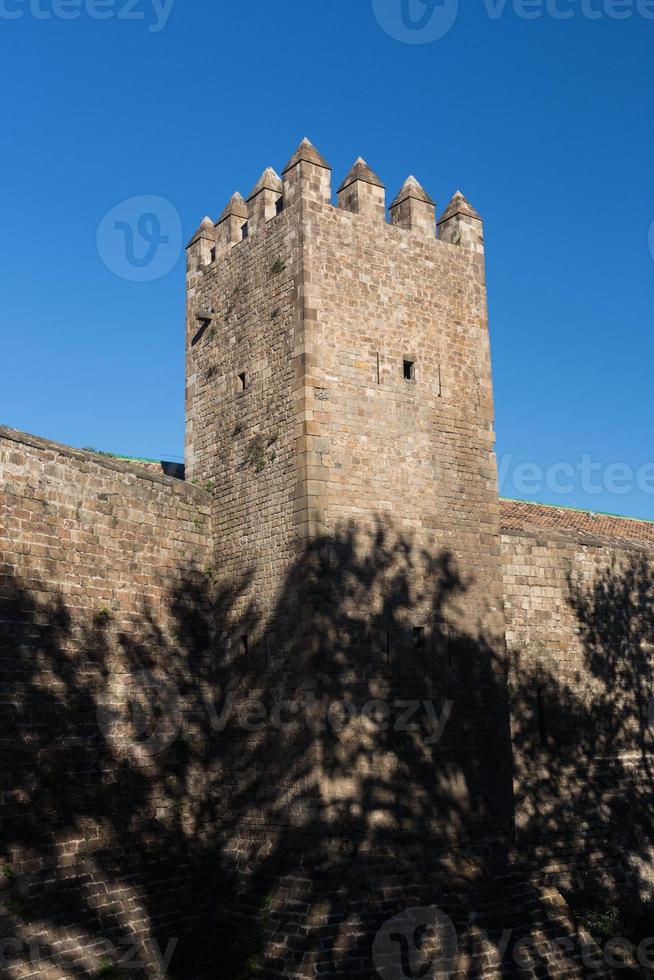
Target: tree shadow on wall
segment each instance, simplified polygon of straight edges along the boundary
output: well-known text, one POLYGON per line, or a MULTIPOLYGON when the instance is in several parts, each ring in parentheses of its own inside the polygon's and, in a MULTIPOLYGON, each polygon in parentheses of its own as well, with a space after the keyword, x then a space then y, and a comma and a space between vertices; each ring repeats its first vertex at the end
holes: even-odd
MULTIPOLYGON (((642 553, 630 552, 621 560, 614 559, 590 581, 571 571, 567 577, 567 604, 574 617, 579 649, 558 650, 517 664, 512 674, 512 716, 519 843, 539 866, 549 868, 573 904, 598 910, 617 910, 620 894, 651 901, 654 890, 654 808, 654 772, 651 765, 654 746, 653 676, 654 626, 654 579, 651 565, 642 553)), ((628 937, 638 943, 652 933, 646 935, 628 937)))
MULTIPOLYGON (((330 976, 371 978, 401 947, 373 943, 385 923, 403 910, 438 905, 458 930, 459 968, 472 978, 487 973, 499 935, 528 919, 556 935, 549 908, 508 863, 513 811, 506 672, 501 638, 459 625, 472 588, 449 553, 430 555, 382 523, 369 532, 350 526, 308 545, 289 571, 275 612, 264 621, 253 604, 243 611, 255 570, 232 583, 211 583, 206 574, 179 578, 161 610, 146 606, 133 622, 99 612, 87 621, 68 609, 61 595, 31 590, 5 575, 1 592, 0 680, 4 704, 2 850, 14 875, 1 922, 4 938, 14 939, 10 969, 26 965, 35 948, 38 962, 56 961, 67 978, 99 977, 98 958, 79 953, 108 940, 107 960, 118 961, 136 941, 145 975, 187 980, 217 978, 330 976)), ((527 677, 514 696, 523 750, 533 741, 533 687, 527 677)), ((564 827, 575 821, 587 799, 582 791, 553 801, 545 819, 564 827)), ((409 953, 417 977, 438 950, 435 932, 409 953)), ((565 688, 547 677, 552 704, 570 717, 565 688)), ((533 951, 543 977, 561 972, 545 953, 533 951)), ((584 640, 602 662, 602 626, 584 640)), ((596 611, 579 597, 579 622, 595 623, 596 611)), ((634 867, 645 852, 642 838, 628 842, 634 867)), ((624 793, 630 792, 626 771, 616 762, 624 793)), ((516 967, 508 947, 503 972, 516 967)), ((124 976, 139 975, 123 964, 124 976)))
POLYGON ((9 888, 1 893, 2 976, 24 976, 28 964, 38 977, 52 961, 65 977, 112 977, 111 964, 123 963, 114 976, 141 976, 138 961, 148 964, 148 975, 158 976, 157 965, 171 954, 168 940, 178 937, 194 906, 205 900, 198 871, 207 855, 185 822, 185 813, 209 757, 200 706, 202 692, 210 682, 213 618, 206 576, 185 576, 156 611, 144 603, 139 615, 112 614, 105 608, 85 616, 69 609, 63 596, 47 585, 25 588, 16 578, 4 575, 0 587, 0 681, 3 721, 1 739, 3 774, 0 851, 9 888), (144 946, 142 940, 150 935, 156 942, 144 946))
POLYGON ((490 886, 494 869, 504 863, 512 811, 508 713, 504 669, 496 640, 465 634, 454 626, 469 589, 450 554, 429 555, 382 523, 364 534, 351 525, 311 543, 289 573, 276 610, 265 625, 242 619, 224 639, 219 687, 226 690, 231 712, 224 739, 226 770, 223 855, 240 855, 241 862, 223 897, 225 942, 233 949, 229 977, 263 962, 263 976, 313 976, 316 969, 329 976, 373 976, 371 942, 393 908, 440 902, 458 916, 490 886), (455 892, 466 896, 452 905, 455 892))

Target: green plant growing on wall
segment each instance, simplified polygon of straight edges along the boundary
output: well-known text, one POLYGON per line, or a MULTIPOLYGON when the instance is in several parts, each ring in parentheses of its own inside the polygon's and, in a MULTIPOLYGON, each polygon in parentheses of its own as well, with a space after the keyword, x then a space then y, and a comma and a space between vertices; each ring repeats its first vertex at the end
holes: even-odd
POLYGON ((254 926, 246 949, 244 953, 245 960, 233 980, 250 980, 260 970, 262 955, 265 947, 266 933, 273 904, 273 897, 272 892, 264 899, 259 916, 254 926))
POLYGON ((18 899, 13 899, 6 903, 7 910, 13 915, 18 918, 24 923, 30 922, 33 918, 31 910, 25 901, 18 899))
POLYGON ((12 868, 8 865, 3 865, 0 871, 1 876, 6 879, 11 880, 15 879, 15 873, 12 868))
POLYGON ((570 897, 568 901, 577 924, 588 931, 595 940, 605 943, 618 936, 623 937, 637 946, 650 931, 654 907, 652 902, 642 901, 632 896, 618 895, 603 897, 588 891, 570 897))
POLYGON ((285 271, 286 267, 286 262, 278 258, 273 264, 271 268, 271 273, 274 275, 280 274, 281 272, 285 271))
POLYGON ((114 964, 106 960, 101 962, 100 968, 97 975, 99 980, 125 980, 125 973, 114 964))
POLYGON ((214 488, 214 484, 212 480, 210 480, 206 482, 204 486, 204 490, 208 493, 212 492, 214 488))
POLYGON ((103 451, 98 449, 94 447, 86 446, 88 447, 83 447, 83 451, 91 453, 96 455, 114 459, 120 458, 115 454, 107 451, 103 451))
POLYGON ((103 607, 99 609, 96 615, 96 621, 100 624, 107 623, 111 621, 113 617, 112 611, 107 607, 103 607))
POLYGON ((265 467, 266 463, 265 452, 265 440, 260 435, 251 440, 247 447, 246 456, 247 463, 254 468, 257 473, 261 472, 265 467))
POLYGON ((252 439, 248 445, 246 452, 246 460, 247 464, 254 468, 255 472, 259 473, 263 471, 268 463, 272 463, 276 459, 277 453, 274 447, 278 441, 279 437, 276 433, 267 438, 261 435, 259 435, 252 439))

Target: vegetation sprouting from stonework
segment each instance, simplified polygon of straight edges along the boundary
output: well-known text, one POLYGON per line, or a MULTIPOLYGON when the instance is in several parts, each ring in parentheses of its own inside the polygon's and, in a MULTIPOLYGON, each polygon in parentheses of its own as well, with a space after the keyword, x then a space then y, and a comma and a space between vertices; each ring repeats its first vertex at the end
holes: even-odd
POLYGON ((91 453, 95 455, 103 456, 109 458, 115 459, 120 458, 116 454, 106 451, 100 450, 94 447, 84 447, 83 451, 91 453))
POLYGON ((255 436, 248 444, 246 451, 246 463, 253 468, 256 473, 260 473, 265 469, 268 464, 275 461, 277 453, 275 447, 279 438, 276 433, 267 437, 262 435, 255 436))
MULTIPOLYGON (((90 881, 129 883, 162 949, 173 935, 179 940, 168 973, 170 979, 272 977, 304 969, 344 977, 343 963, 360 963, 361 976, 373 977, 370 938, 398 904, 437 903, 456 914, 463 952, 474 928, 487 927, 492 942, 525 918, 507 908, 484 920, 484 903, 510 861, 501 835, 512 830, 511 766, 517 787, 528 786, 531 798, 519 839, 562 852, 581 827, 587 830, 589 890, 607 909, 627 883, 634 895, 645 886, 639 870, 652 838, 652 775, 645 760, 650 738, 647 710, 654 624, 654 586, 646 564, 634 559, 626 573, 607 569, 589 592, 569 586, 588 667, 602 684, 603 696, 592 704, 553 676, 516 674, 511 693, 516 738, 513 762, 508 754, 507 666, 498 637, 458 632, 455 609, 468 588, 451 553, 418 554, 410 540, 383 524, 366 532, 349 525, 308 545, 290 570, 276 608, 264 622, 255 608, 240 609, 254 571, 233 582, 190 575, 169 590, 172 627, 162 628, 158 611, 143 604, 133 630, 118 633, 98 617, 82 622, 59 594, 28 588, 18 577, 4 575, 1 596, 0 682, 8 710, 1 742, 5 750, 1 861, 22 850, 49 872, 32 878, 18 873, 11 892, 1 895, 8 935, 22 936, 28 920, 53 942, 63 929, 79 932, 89 945, 102 938, 127 949, 133 937, 116 899, 99 905, 90 881), (253 731, 239 723, 239 710, 258 700, 269 712, 281 698, 294 702, 309 695, 320 704, 406 698, 455 704, 441 741, 426 747, 424 730, 397 732, 391 727, 271 725, 253 731), (135 677, 162 669, 175 692, 174 737, 148 754, 147 747, 171 711, 165 691, 155 685, 137 690, 143 725, 134 744, 108 738, 100 723, 117 645, 135 677), (423 651, 405 633, 417 600, 429 608, 430 641, 423 651), (535 683, 546 688, 553 741, 544 748, 534 709, 535 683), (643 757, 638 781, 622 755, 626 724, 643 757), (296 928, 298 904, 321 909, 317 927, 296 928), (602 778, 596 785, 587 779, 588 759, 601 760, 602 778), (235 706, 225 726, 220 721, 228 696, 235 706), (245 851, 258 834, 264 844, 255 856, 245 851), (546 761, 550 778, 538 781, 533 772, 546 761), (237 642, 244 632, 252 638, 246 650, 237 642), (603 849, 600 874, 591 858, 603 849), (72 842, 62 862, 61 840, 72 842), (72 644, 86 655, 71 657, 72 644), (294 934, 286 948, 279 937, 294 934)), ((556 931, 550 908, 526 890, 530 920, 556 931)), ((66 976, 81 980, 89 975, 75 958, 53 946, 45 952, 64 961, 66 976)), ((549 977, 550 963, 534 967, 549 977)))

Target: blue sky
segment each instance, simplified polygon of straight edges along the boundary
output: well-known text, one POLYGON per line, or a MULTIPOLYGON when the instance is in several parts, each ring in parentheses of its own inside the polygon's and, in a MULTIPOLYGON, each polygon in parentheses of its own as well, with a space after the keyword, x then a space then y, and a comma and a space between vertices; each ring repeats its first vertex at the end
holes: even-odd
MULTIPOLYGON (((486 219, 487 259, 499 455, 504 495, 654 518, 652 411, 654 258, 647 239, 654 219, 654 2, 622 0, 460 0, 441 0, 430 12, 420 0, 162 0, 81 0, 0 0, 0 74, 2 89, 1 373, 0 422, 64 442, 138 456, 181 458, 183 450, 184 257, 153 281, 129 281, 111 271, 112 256, 101 258, 96 244, 105 214, 125 199, 144 195, 168 200, 181 223, 169 242, 175 260, 177 234, 187 239, 207 212, 215 219, 234 189, 248 193, 267 163, 280 169, 306 134, 333 165, 335 186, 361 153, 386 182, 390 198, 412 172, 443 208, 458 186, 486 219), (413 22, 401 21, 403 1, 413 22)), ((157 235, 167 229, 147 226, 146 234, 157 235)))

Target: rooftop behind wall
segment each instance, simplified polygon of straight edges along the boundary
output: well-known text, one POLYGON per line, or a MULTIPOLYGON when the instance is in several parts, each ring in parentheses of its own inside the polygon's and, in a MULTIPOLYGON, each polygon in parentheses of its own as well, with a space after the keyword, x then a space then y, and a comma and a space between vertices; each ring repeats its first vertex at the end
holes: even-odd
POLYGON ((501 500, 501 544, 509 661, 518 844, 522 855, 544 874, 552 874, 564 889, 584 888, 594 874, 596 895, 626 888, 637 893, 651 892, 654 882, 651 857, 652 727, 654 716, 652 657, 654 610, 654 524, 646 521, 511 500, 501 500))
POLYGON ((564 508, 532 502, 504 499, 500 500, 502 530, 507 533, 515 532, 532 533, 551 531, 577 535, 615 539, 617 544, 621 541, 631 541, 654 547, 654 522, 622 516, 564 508))

